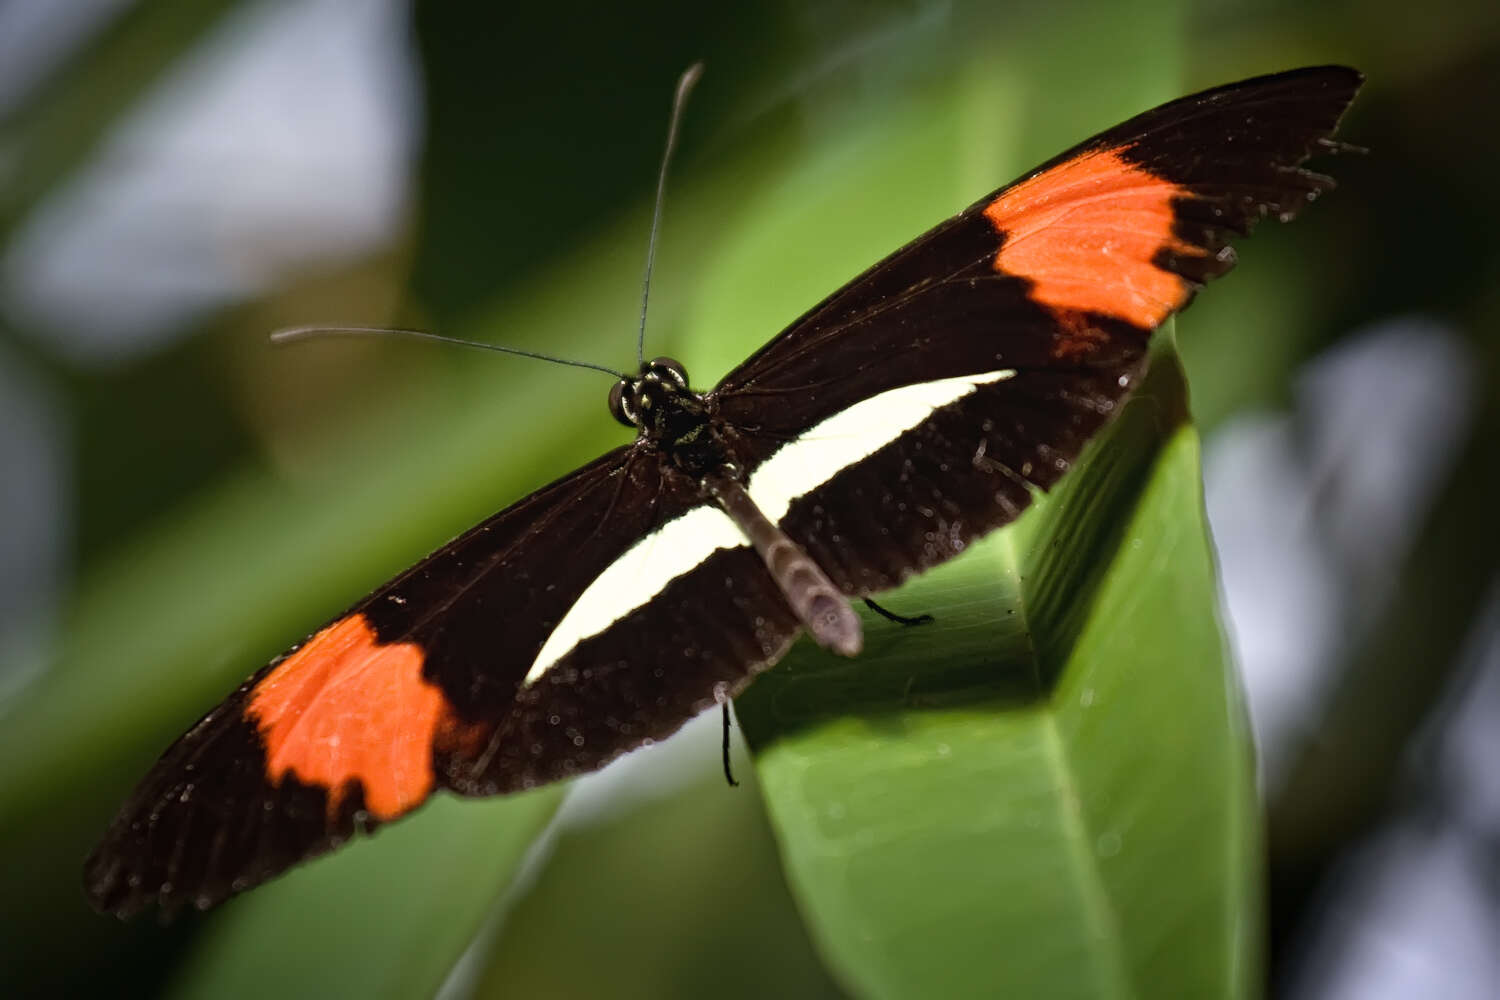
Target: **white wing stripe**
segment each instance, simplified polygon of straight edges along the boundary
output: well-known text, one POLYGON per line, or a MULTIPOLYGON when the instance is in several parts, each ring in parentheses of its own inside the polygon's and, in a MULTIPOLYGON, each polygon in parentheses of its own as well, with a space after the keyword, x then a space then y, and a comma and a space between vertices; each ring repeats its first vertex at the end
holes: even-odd
POLYGON ((646 603, 676 578, 690 571, 716 550, 746 544, 745 539, 729 518, 715 506, 703 506, 692 510, 641 539, 611 564, 587 587, 551 633, 526 676, 526 685, 534 682, 573 647, 646 603))
MULTIPOLYGON (((830 417, 781 448, 754 471, 746 491, 769 520, 779 523, 793 502, 922 423, 936 410, 962 398, 981 386, 1014 377, 1015 370, 1011 369, 906 386, 880 393, 830 417)), ((716 550, 747 545, 745 538, 724 513, 711 505, 694 509, 638 540, 585 589, 545 642, 524 681, 531 685, 582 640, 597 634, 651 600, 672 581, 692 570, 716 550)))
POLYGON ((978 386, 1005 380, 1016 375, 1013 369, 905 386, 873 396, 833 415, 777 451, 753 472, 747 491, 768 519, 778 523, 786 514, 792 502, 833 478, 836 474, 879 450, 926 420, 935 411, 973 392, 978 386))

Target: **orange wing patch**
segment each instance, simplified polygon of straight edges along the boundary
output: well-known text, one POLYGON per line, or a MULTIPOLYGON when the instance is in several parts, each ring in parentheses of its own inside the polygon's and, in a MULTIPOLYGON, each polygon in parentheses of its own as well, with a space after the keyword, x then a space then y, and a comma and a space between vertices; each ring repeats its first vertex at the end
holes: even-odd
POLYGON ((1005 238, 994 262, 995 269, 1030 280, 1033 300, 1059 314, 1097 313, 1152 330, 1187 302, 1191 287, 1180 277, 1156 266, 1152 261, 1162 249, 1189 256, 1206 256, 1208 251, 1173 236, 1173 198, 1186 194, 1182 189, 1121 158, 1113 149, 1084 154, 1009 188, 986 207, 983 213, 1005 238))
POLYGON ((390 820, 414 808, 430 794, 433 785, 432 742, 449 715, 443 692, 422 677, 423 648, 412 643, 380 644, 365 616, 356 613, 323 629, 259 683, 251 694, 247 712, 259 729, 266 748, 268 779, 278 783, 290 772, 306 784, 327 787, 329 816, 335 815, 353 780, 362 783, 366 808, 379 819, 390 820))

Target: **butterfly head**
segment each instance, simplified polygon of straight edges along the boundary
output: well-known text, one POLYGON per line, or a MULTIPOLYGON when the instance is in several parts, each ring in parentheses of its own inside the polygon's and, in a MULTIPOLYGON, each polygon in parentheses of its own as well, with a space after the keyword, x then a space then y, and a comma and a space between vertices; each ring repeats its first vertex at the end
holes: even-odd
POLYGON ((680 422, 684 418, 694 422, 701 420, 702 399, 689 388, 686 372, 680 363, 670 358, 658 357, 644 363, 638 376, 620 379, 611 389, 609 397, 609 411, 621 424, 647 432, 661 434, 670 425, 680 422))

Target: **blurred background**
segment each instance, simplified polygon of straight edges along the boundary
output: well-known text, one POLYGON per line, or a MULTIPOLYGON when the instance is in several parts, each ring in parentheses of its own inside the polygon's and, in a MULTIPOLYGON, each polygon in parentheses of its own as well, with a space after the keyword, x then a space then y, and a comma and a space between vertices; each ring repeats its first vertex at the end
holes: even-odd
MULTIPOLYGON (((1070 143, 1164 99, 1257 73, 1324 61, 1357 65, 1369 80, 1341 134, 1371 152, 1320 164, 1341 186, 1291 227, 1268 226, 1242 248, 1240 270, 1200 298, 1177 326, 1205 445, 1205 478, 1229 629, 1257 736, 1268 831, 1267 982, 1286 997, 1500 996, 1500 483, 1495 473, 1500 427, 1500 129, 1500 6, 1477 0, 1338 2, 1223 0, 1116 5, 802 0, 743 5, 600 4, 594 9, 367 0, 12 0, 0 5, 0 793, 0 980, 8 992, 190 993, 214 919, 125 927, 86 911, 78 864, 132 782, 165 744, 258 663, 447 536, 617 441, 597 375, 422 345, 346 341, 272 349, 265 334, 286 323, 398 324, 628 366, 650 197, 674 79, 694 59, 707 62, 669 194, 647 353, 675 353, 705 386, 757 343, 725 342, 701 321, 720 313, 764 317, 762 340, 830 290, 799 281, 799 261, 837 253, 856 269, 1070 143), (824 197, 866 202, 867 225, 819 226, 824 197)), ((635 760, 575 787, 479 948, 447 984, 450 995, 838 995, 800 926, 755 797, 698 794, 717 778, 716 729, 693 726, 644 771, 635 760), (646 945, 611 940, 619 920, 660 928, 646 945)))

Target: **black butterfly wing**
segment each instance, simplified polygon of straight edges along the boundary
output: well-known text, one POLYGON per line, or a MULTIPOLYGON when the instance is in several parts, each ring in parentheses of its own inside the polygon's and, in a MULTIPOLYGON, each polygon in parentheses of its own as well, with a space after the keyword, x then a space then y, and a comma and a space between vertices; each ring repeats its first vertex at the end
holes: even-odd
POLYGON ((596 768, 625 750, 669 734, 722 693, 741 688, 754 668, 780 655, 796 626, 758 560, 745 549, 719 551, 663 601, 626 606, 607 643, 586 636, 554 657, 558 667, 527 683, 545 643, 587 587, 641 538, 702 506, 695 488, 666 472, 659 453, 635 445, 615 451, 519 502, 439 550, 257 673, 171 746, 134 791, 85 866, 86 890, 97 908, 126 916, 155 901, 167 913, 185 905, 208 906, 417 807, 441 786, 472 795, 514 790, 596 768), (735 586, 704 587, 704 573, 727 576, 735 586))
MULTIPOLYGON (((789 486, 771 487, 781 525, 850 595, 878 592, 963 550, 975 538, 1014 519, 1030 502, 1032 488, 1050 488, 1113 413, 1142 372, 1151 331, 1188 303, 1199 285, 1234 266, 1229 241, 1269 213, 1286 221, 1333 183, 1300 167, 1309 156, 1337 146, 1329 140, 1362 77, 1345 67, 1315 67, 1243 81, 1170 102, 1089 139, 921 236, 825 299, 725 378, 711 394, 722 417, 745 432, 752 465, 784 459, 858 404, 873 429, 870 440, 851 445, 849 463, 826 451, 789 486), (906 426, 883 415, 922 385, 946 385, 906 426)), ((756 497, 758 468, 751 468, 750 493, 756 497)))

